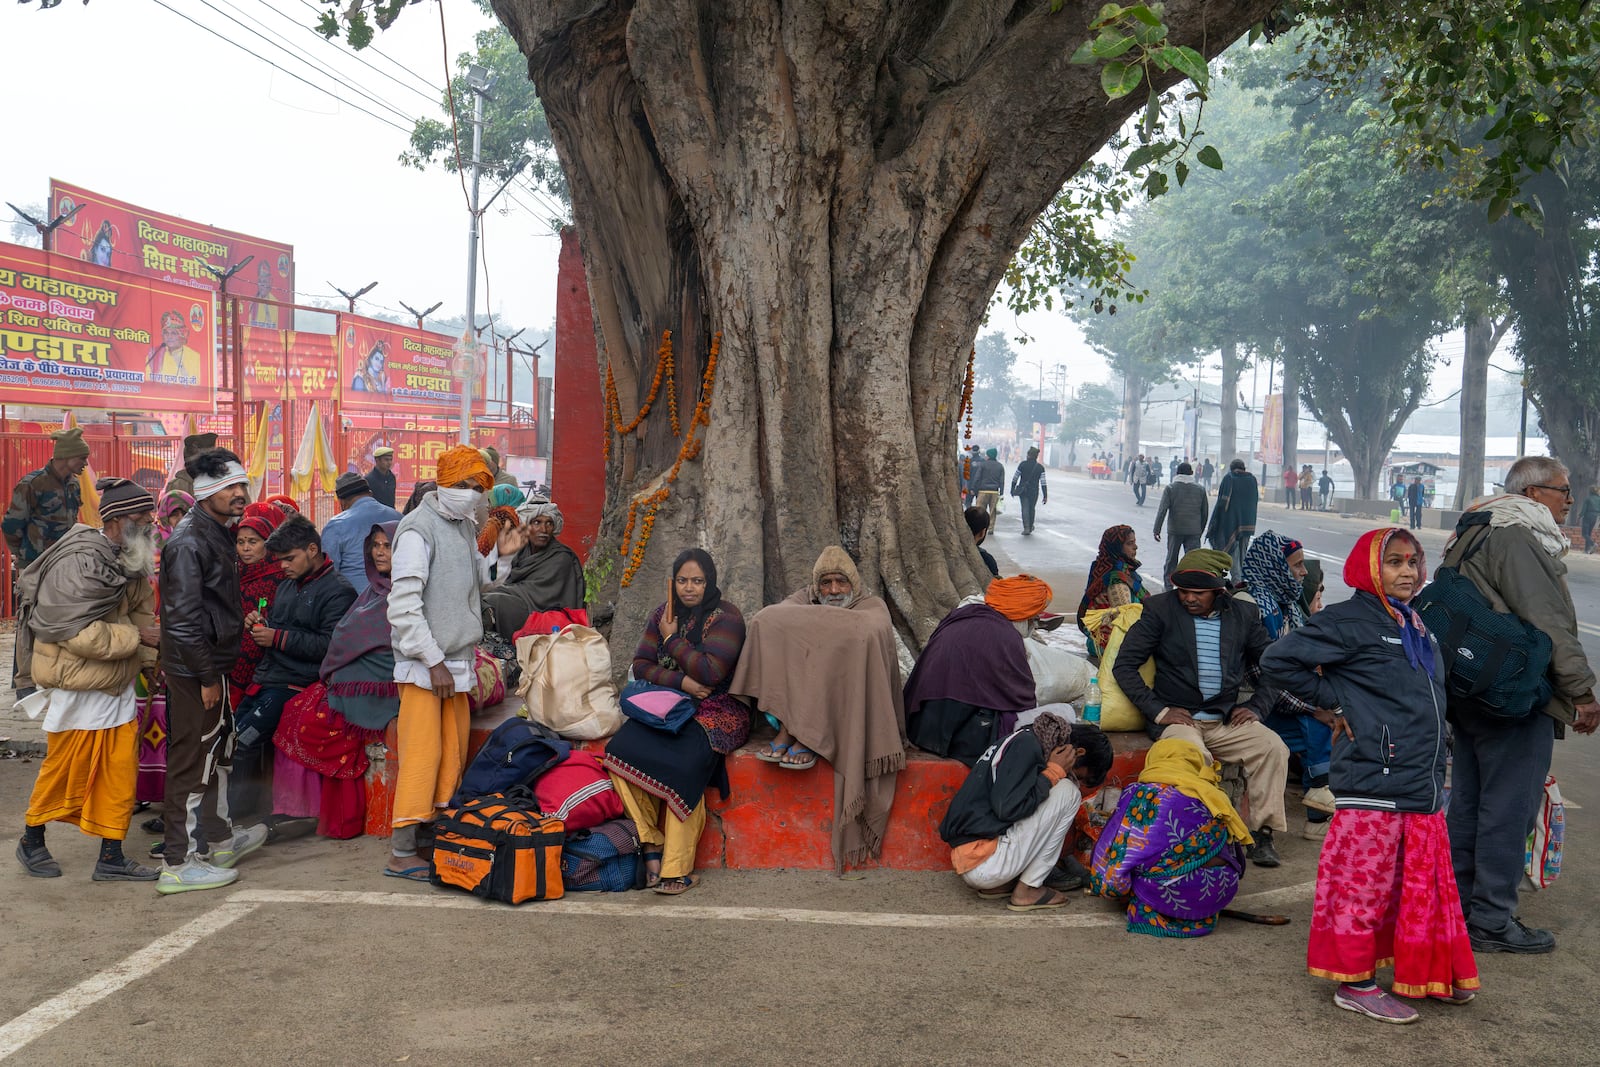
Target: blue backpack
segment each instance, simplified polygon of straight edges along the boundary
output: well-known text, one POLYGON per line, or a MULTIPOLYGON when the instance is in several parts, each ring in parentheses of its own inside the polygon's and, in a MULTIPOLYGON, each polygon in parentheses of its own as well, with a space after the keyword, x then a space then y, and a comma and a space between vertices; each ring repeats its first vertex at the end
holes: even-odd
POLYGON ((498 793, 507 793, 516 786, 530 786, 537 778, 563 761, 571 753, 571 744, 550 735, 547 729, 529 720, 513 717, 496 728, 465 770, 460 785, 450 801, 450 806, 455 809, 470 800, 498 793))
MULTIPOLYGON (((1516 720, 1538 712, 1552 699, 1553 689, 1547 676, 1552 656, 1551 638, 1529 622, 1509 613, 1497 612, 1472 580, 1461 574, 1458 568, 1481 548, 1491 534, 1480 536, 1452 565, 1440 567, 1428 585, 1414 598, 1413 605, 1438 641, 1443 661, 1445 687, 1452 708, 1503 720, 1516 720)), ((1470 527, 1488 521, 1488 515, 1473 513, 1463 517, 1457 527, 1458 537, 1470 527)))

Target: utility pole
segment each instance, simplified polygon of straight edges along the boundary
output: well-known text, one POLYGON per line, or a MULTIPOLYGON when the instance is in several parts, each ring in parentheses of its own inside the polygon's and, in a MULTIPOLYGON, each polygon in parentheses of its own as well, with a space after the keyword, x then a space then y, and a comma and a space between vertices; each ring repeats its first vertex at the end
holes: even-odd
POLYGON ((69 211, 52 217, 48 222, 36 218, 9 202, 5 203, 23 220, 33 225, 42 238, 42 249, 47 252, 52 251, 52 238, 56 229, 71 220, 84 205, 79 203, 69 211))
POLYGON ((242 355, 237 344, 232 345, 229 353, 229 343, 234 336, 228 327, 229 309, 226 286, 232 277, 253 261, 254 255, 249 256, 223 270, 216 269, 203 259, 199 261, 201 266, 216 279, 219 291, 219 314, 218 329, 224 348, 224 354, 233 357, 226 362, 233 389, 233 404, 232 421, 235 447, 242 453, 245 448, 243 425, 243 396, 244 392, 242 355))
POLYGON ((420 330, 424 329, 424 318, 442 306, 442 301, 436 303, 425 310, 419 311, 402 300, 398 302, 406 311, 416 317, 417 321, 417 328, 420 330))
POLYGON ((1525 371, 1521 380, 1520 420, 1517 447, 1517 455, 1519 459, 1526 454, 1527 421, 1529 396, 1527 373, 1525 371))
POLYGON ((471 444, 471 409, 477 342, 471 327, 475 320, 476 279, 481 212, 479 206, 482 133, 484 103, 494 82, 494 75, 480 65, 474 64, 469 67, 466 80, 474 96, 469 218, 467 288, 464 318, 468 326, 462 337, 465 358, 461 361, 458 376, 461 386, 460 421, 460 444, 471 444))
POLYGON ((327 282, 334 290, 347 299, 349 313, 354 314, 356 300, 376 287, 379 283, 375 281, 368 284, 352 293, 344 290, 331 282, 327 282))

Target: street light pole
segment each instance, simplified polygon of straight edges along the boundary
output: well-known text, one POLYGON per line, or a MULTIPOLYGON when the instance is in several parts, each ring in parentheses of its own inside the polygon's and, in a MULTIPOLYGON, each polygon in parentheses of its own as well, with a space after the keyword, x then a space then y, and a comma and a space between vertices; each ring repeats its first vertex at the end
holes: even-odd
POLYGON ((460 414, 460 444, 471 444, 471 409, 477 341, 472 326, 475 321, 475 293, 481 212, 479 208, 481 153, 484 102, 493 83, 493 76, 482 67, 475 64, 469 68, 466 80, 474 95, 473 130, 470 195, 467 285, 465 319, 467 327, 462 337, 464 352, 458 368, 461 391, 460 414))

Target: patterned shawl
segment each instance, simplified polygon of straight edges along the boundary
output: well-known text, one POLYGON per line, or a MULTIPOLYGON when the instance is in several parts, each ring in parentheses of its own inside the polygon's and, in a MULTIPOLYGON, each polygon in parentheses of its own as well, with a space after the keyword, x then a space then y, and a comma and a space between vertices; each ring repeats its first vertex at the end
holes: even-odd
POLYGON ((1260 610, 1263 622, 1272 639, 1305 624, 1305 616, 1300 603, 1305 589, 1301 580, 1295 577, 1288 564, 1288 557, 1297 551, 1303 551, 1303 544, 1268 530, 1257 535, 1247 549, 1241 568, 1250 593, 1260 610))
POLYGON ((1077 618, 1080 629, 1084 628, 1084 617, 1088 610, 1110 606, 1108 584, 1114 577, 1128 586, 1134 603, 1142 602, 1146 595, 1138 569, 1140 562, 1126 558, 1124 550, 1125 541, 1135 533, 1130 525, 1117 525, 1104 530, 1097 557, 1091 566, 1084 593, 1077 610, 1077 618))

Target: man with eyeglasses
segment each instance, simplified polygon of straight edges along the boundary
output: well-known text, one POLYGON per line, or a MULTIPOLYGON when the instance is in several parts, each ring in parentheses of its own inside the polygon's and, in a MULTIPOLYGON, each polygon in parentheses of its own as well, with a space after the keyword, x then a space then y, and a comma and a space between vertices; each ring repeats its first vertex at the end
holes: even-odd
POLYGON ((1549 635, 1553 647, 1548 679, 1554 695, 1546 705, 1519 719, 1495 718, 1452 702, 1449 716, 1454 725, 1452 790, 1448 815, 1453 863, 1473 949, 1477 952, 1547 953, 1556 947, 1552 932, 1526 927, 1516 915, 1527 838, 1541 805, 1555 740, 1570 726, 1581 734, 1593 734, 1600 723, 1600 706, 1594 695, 1596 677, 1580 644, 1574 605, 1566 581, 1567 538, 1561 527, 1572 505, 1569 473, 1563 465, 1549 457, 1522 457, 1508 471, 1503 494, 1478 502, 1462 517, 1441 561, 1473 582, 1496 611, 1512 613, 1549 635))

